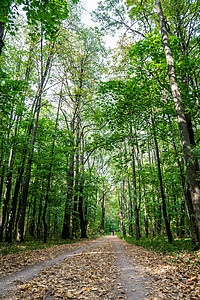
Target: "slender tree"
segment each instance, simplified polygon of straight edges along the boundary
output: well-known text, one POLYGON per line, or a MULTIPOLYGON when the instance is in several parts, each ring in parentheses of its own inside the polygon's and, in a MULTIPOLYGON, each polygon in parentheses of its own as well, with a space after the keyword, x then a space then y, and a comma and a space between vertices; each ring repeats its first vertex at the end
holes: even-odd
POLYGON ((199 240, 200 242, 200 190, 197 173, 195 161, 191 154, 191 146, 190 141, 186 119, 182 100, 177 81, 176 76, 174 61, 170 45, 166 26, 162 9, 160 1, 156 0, 155 2, 158 16, 162 39, 166 58, 168 67, 168 73, 171 90, 176 110, 177 116, 177 120, 179 127, 180 134, 183 152, 187 171, 187 175, 190 185, 191 196, 194 209, 195 216, 198 228, 199 240))

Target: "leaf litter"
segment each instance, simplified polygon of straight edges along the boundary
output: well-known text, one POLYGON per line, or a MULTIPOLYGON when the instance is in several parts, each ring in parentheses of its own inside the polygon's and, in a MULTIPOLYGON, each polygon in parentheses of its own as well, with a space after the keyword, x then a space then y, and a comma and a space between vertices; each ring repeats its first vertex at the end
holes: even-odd
POLYGON ((122 241, 126 253, 129 257, 130 261, 136 265, 140 266, 141 264, 144 268, 146 273, 149 277, 151 282, 151 288, 157 296, 153 296, 147 299, 161 300, 162 299, 171 300, 175 299, 177 300, 182 299, 195 300, 200 299, 200 251, 195 252, 193 253, 185 251, 178 254, 164 254, 151 251, 139 246, 132 245, 122 241))
MULTIPOLYGON (((61 299, 134 299, 135 287, 132 287, 133 298, 127 298, 121 282, 121 271, 117 262, 118 253, 115 251, 112 239, 108 239, 102 243, 79 254, 68 258, 60 263, 44 269, 40 275, 27 282, 19 282, 15 289, 0 299, 44 299, 48 300, 61 299)), ((142 269, 147 277, 146 287, 149 291, 144 299, 155 300, 159 300, 163 299, 170 300, 188 299, 193 300, 200 299, 200 251, 192 253, 186 252, 182 252, 177 255, 156 253, 152 251, 147 250, 142 247, 129 244, 122 240, 118 241, 124 250, 123 255, 125 255, 131 264, 138 268, 142 269)), ((57 251, 69 251, 75 249, 88 243, 87 240, 76 244, 60 246, 48 250, 50 258, 55 256, 57 251)), ((44 250, 37 250, 42 256, 38 255, 38 260, 44 256, 44 250)), ((30 261, 22 257, 22 261, 30 261)), ((23 251, 22 256, 26 255, 23 251)))
MULTIPOLYGON (((102 240, 104 238, 102 237, 95 239, 90 239, 82 240, 72 244, 64 244, 51 247, 43 249, 38 249, 34 250, 22 251, 18 253, 0 254, 0 278, 7 275, 20 270, 27 266, 30 266, 42 261, 44 261, 48 259, 52 259, 66 252, 72 251, 80 247, 83 247, 91 243, 102 240)), ((25 247, 20 245, 17 247, 23 247, 23 250, 24 250, 25 247)))

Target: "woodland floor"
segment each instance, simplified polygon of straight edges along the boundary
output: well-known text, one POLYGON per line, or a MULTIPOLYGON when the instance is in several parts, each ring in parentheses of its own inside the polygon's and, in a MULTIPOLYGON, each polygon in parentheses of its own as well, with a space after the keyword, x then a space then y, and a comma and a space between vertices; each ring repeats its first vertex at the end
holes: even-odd
POLYGON ((60 245, 45 249, 4 255, 0 255, 0 299, 45 299, 49 300, 60 299, 125 299, 131 300, 150 299, 200 299, 200 252, 194 252, 194 254, 183 252, 176 255, 164 255, 160 253, 156 253, 134 245, 129 244, 115 236, 108 236, 90 240, 84 240, 74 244, 60 245))

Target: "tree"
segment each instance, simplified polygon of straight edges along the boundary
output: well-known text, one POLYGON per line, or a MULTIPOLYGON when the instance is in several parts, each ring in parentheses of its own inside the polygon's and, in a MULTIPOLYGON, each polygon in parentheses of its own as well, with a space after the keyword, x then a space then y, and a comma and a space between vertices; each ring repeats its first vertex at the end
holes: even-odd
MULTIPOLYGON (((6 26, 14 25, 11 19, 15 14, 15 10, 12 8, 16 9, 17 5, 23 5, 23 9, 26 13, 28 23, 34 26, 38 24, 42 19, 42 28, 43 32, 46 37, 55 38, 57 31, 63 20, 67 19, 69 13, 70 7, 70 2, 66 0, 59 0, 55 2, 51 0, 51 1, 44 0, 40 1, 33 0, 29 1, 25 0, 2 0, 0 8, 1 13, 0 14, 0 56, 4 45, 4 31, 6 26)), ((77 3, 79 0, 72 0, 72 3, 77 3)))
POLYGON ((161 33, 168 67, 168 73, 171 90, 176 110, 177 116, 177 122, 178 122, 183 152, 184 156, 187 170, 187 174, 190 185, 191 196, 198 228, 199 236, 200 241, 200 188, 198 180, 197 171, 195 161, 191 154, 191 147, 187 124, 183 104, 181 96, 177 82, 173 56, 172 54, 166 27, 163 13, 160 1, 155 0, 158 15, 161 33))

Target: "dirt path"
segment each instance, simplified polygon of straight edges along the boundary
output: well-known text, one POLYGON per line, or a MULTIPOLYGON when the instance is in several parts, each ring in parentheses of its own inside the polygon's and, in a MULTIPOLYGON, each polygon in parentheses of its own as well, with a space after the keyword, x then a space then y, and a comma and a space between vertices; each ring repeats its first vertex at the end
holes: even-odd
POLYGON ((60 263, 67 258, 72 257, 73 255, 73 257, 92 247, 94 247, 105 241, 108 237, 105 237, 105 238, 99 241, 77 249, 78 250, 73 250, 58 256, 52 259, 43 261, 36 264, 32 266, 29 266, 19 271, 13 273, 0 279, 0 295, 12 289, 14 284, 31 280, 34 277, 38 275, 46 268, 55 264, 59 264, 60 263))
POLYGON ((144 270, 131 262, 124 248, 124 242, 119 239, 115 236, 108 236, 102 239, 61 255, 51 260, 44 261, 33 266, 27 267, 20 271, 4 277, 0 279, 0 299, 45 299, 49 300, 60 299, 126 299, 132 300, 134 299, 141 300, 150 298, 149 290, 144 287, 148 285, 144 274, 144 270))
POLYGON ((150 296, 150 290, 148 282, 149 280, 145 274, 145 270, 141 265, 137 265, 134 260, 130 258, 128 254, 125 250, 123 246, 123 241, 122 241, 117 238, 115 240, 115 247, 117 254, 117 264, 119 269, 121 273, 121 277, 120 275, 122 286, 123 292, 125 293, 124 298, 125 299, 132 300, 147 299, 147 296, 150 296))

